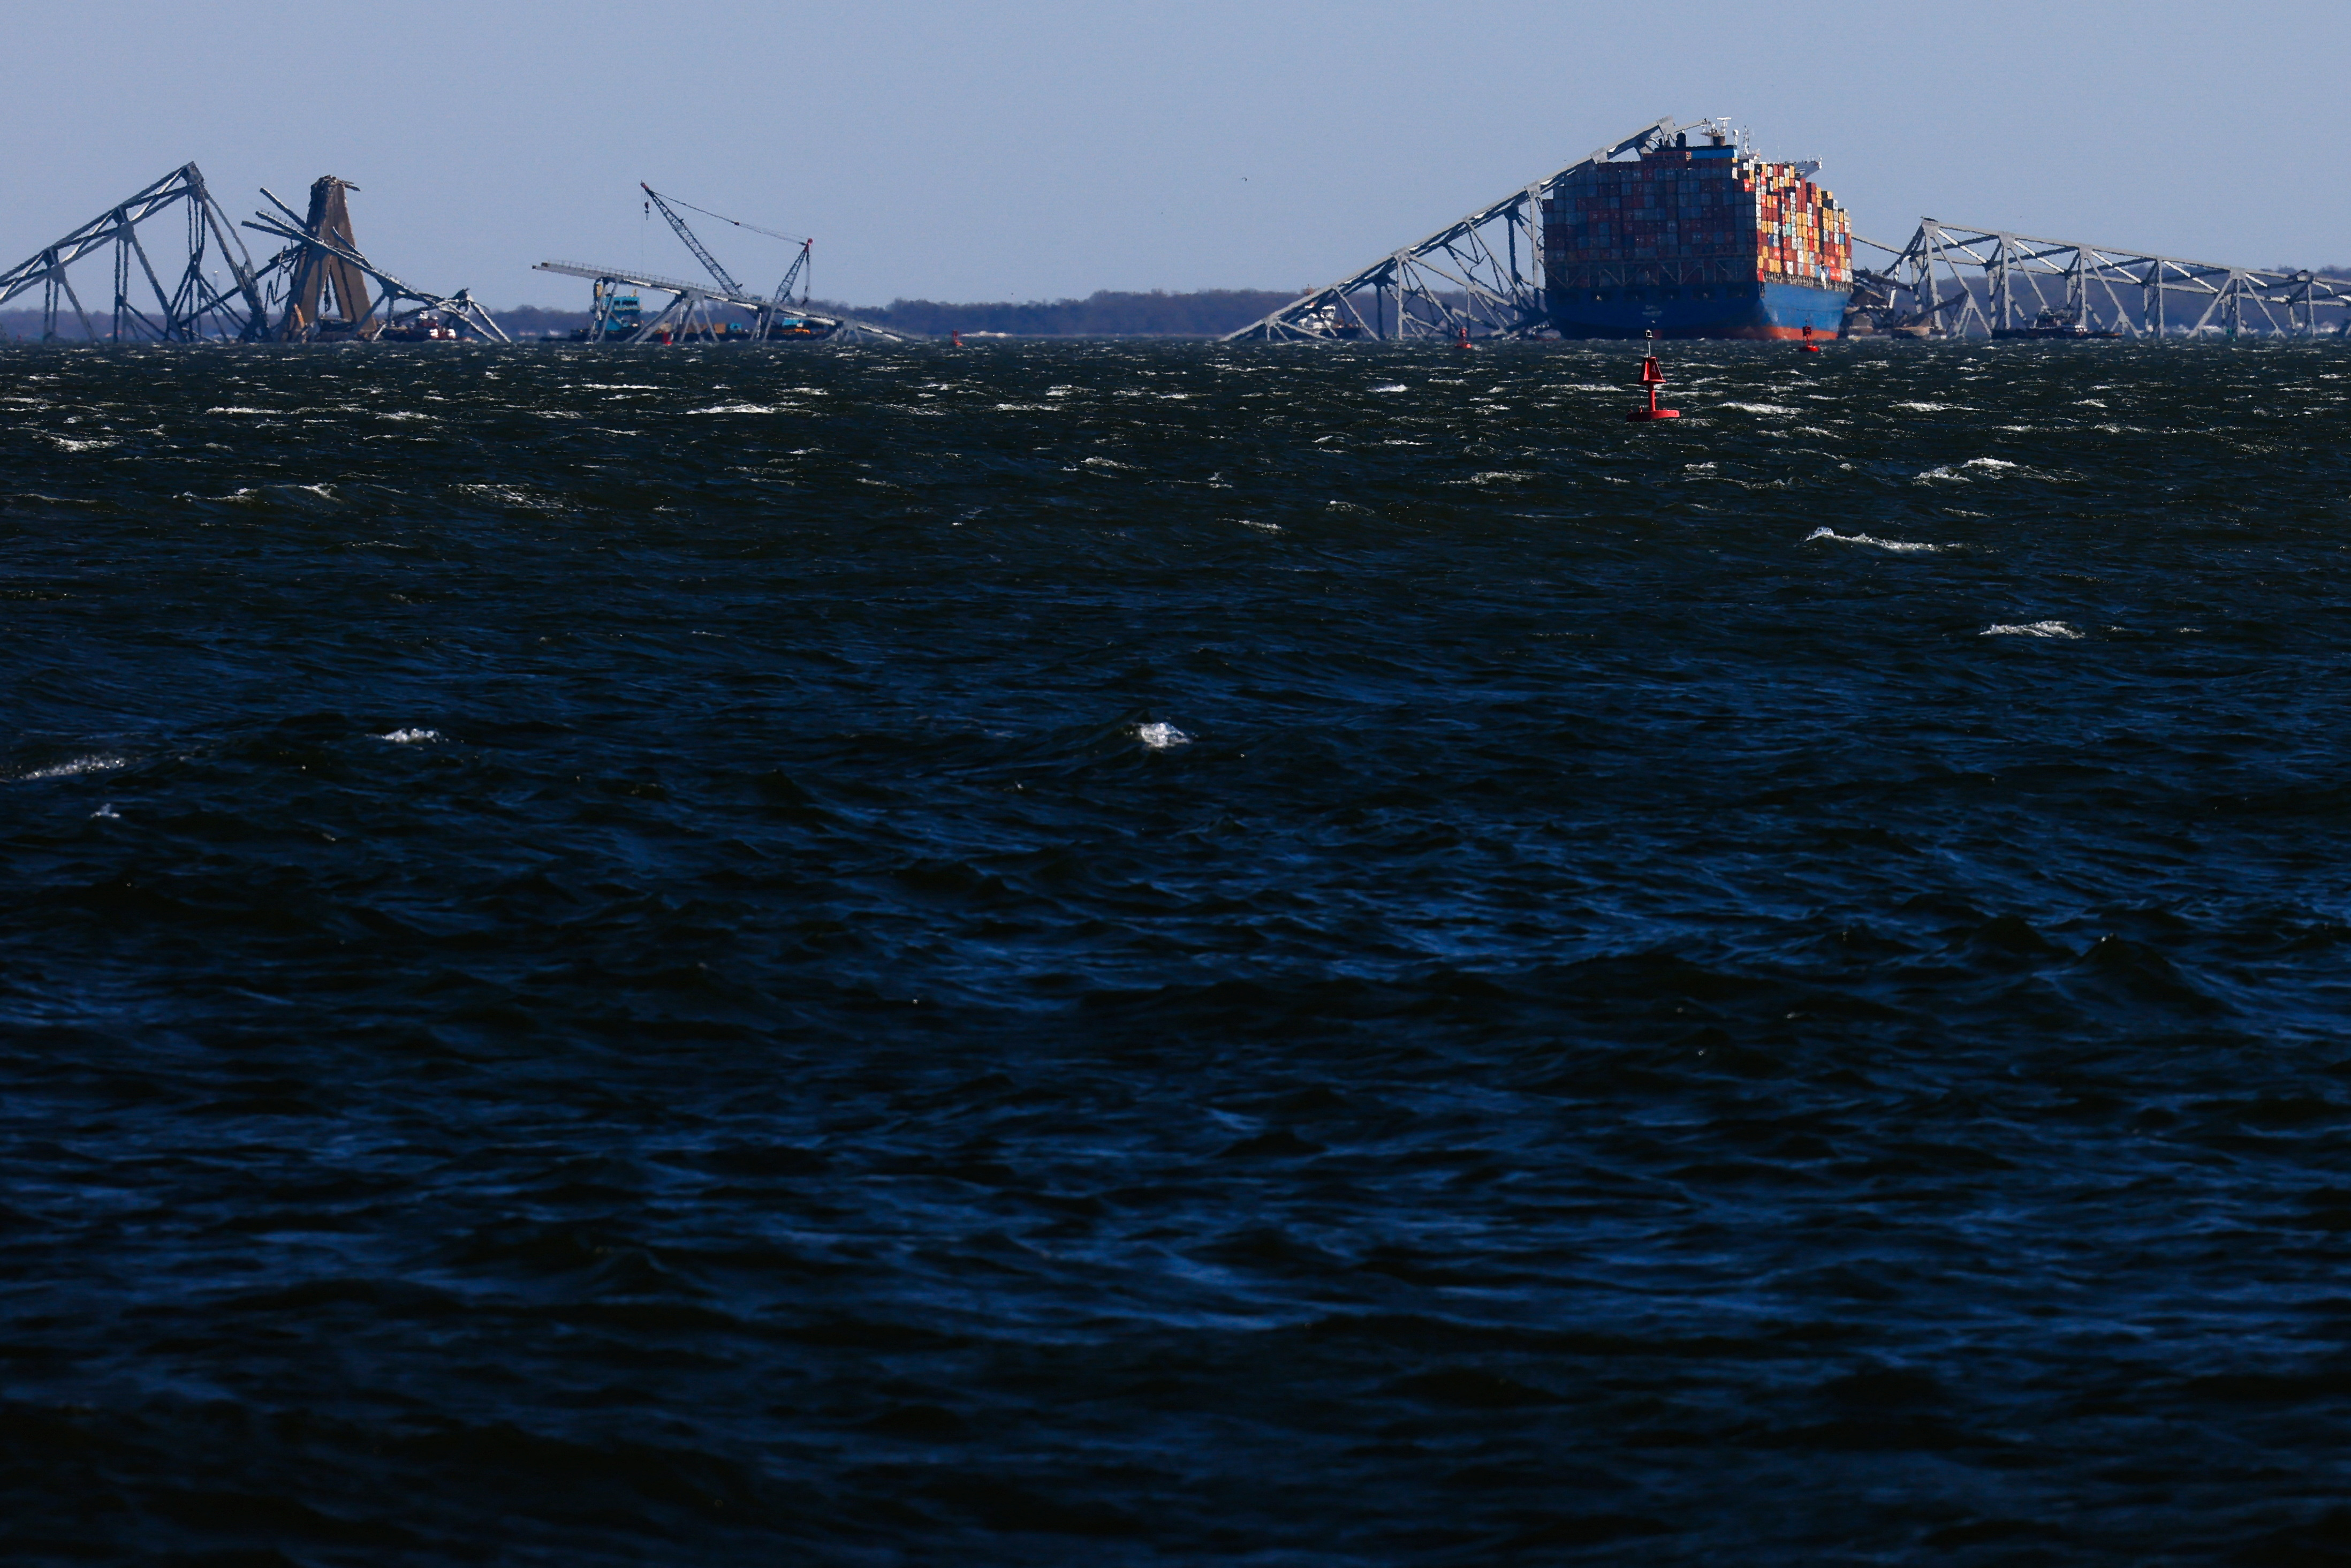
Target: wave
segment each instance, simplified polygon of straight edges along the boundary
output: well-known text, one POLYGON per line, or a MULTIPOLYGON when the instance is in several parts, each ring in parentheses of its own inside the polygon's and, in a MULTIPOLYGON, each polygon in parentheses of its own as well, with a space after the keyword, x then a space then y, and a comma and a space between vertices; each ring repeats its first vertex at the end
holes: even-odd
POLYGON ((1922 542, 1882 539, 1866 534, 1841 535, 1823 525, 1806 537, 1804 542, 1821 539, 1867 546, 1895 553, 1938 553, 1959 547, 1922 542))
POLYGON ((127 758, 106 755, 90 755, 32 769, 19 776, 22 780, 30 781, 78 777, 117 770, 129 765, 127 758))

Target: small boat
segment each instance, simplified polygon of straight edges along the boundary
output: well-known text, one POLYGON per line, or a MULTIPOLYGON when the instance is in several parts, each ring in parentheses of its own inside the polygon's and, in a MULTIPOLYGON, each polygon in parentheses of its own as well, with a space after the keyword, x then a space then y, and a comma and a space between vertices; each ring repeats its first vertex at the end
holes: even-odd
POLYGON ((460 337, 455 326, 436 313, 426 311, 389 324, 376 334, 378 341, 423 341, 454 340, 460 337))

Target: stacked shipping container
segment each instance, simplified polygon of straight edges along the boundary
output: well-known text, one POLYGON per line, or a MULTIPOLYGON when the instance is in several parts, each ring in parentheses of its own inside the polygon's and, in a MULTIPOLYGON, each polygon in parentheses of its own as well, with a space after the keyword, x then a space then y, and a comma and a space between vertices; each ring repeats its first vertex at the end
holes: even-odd
POLYGON ((1837 329, 1851 286, 1851 223, 1833 197, 1790 164, 1757 161, 1717 137, 1711 145, 1690 148, 1684 140, 1641 153, 1637 162, 1586 163, 1559 183, 1543 204, 1546 284, 1553 323, 1568 335, 1634 335, 1653 329, 1667 335, 1782 337, 1837 329))

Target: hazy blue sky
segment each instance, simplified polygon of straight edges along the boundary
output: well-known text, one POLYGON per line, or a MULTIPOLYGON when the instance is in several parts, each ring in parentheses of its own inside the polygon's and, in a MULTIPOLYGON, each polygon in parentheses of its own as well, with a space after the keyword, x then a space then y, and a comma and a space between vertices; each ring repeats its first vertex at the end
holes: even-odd
MULTIPOLYGON (((265 183, 291 202, 321 172, 353 180, 359 239, 376 261, 427 287, 469 287, 491 303, 577 304, 587 285, 528 270, 547 256, 692 270, 672 236, 642 220, 637 180, 758 224, 817 235, 817 292, 854 301, 1050 298, 1094 290, 1318 285, 1659 116, 1731 115, 1772 155, 1816 158, 1863 233, 1898 243, 1921 214, 2250 265, 2351 263, 2341 111, 2351 74, 2351 4, 2137 4, 1520 3, 1117 2, 606 5, 603 1, 84 3, 11 11, 1 35, 0 267, 191 158, 240 217, 265 183)), ((782 247, 712 225, 720 256, 763 290, 781 274, 782 247)))

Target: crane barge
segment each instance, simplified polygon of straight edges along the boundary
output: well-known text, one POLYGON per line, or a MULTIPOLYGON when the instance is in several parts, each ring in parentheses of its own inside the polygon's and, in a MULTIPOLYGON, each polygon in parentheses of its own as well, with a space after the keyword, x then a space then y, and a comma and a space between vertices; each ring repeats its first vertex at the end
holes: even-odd
POLYGON ((854 319, 810 310, 807 298, 813 239, 778 233, 695 207, 640 183, 649 210, 656 209, 714 281, 705 285, 632 269, 560 261, 541 262, 535 269, 589 278, 593 284, 591 320, 574 340, 624 343, 704 341, 819 341, 835 339, 904 341, 909 335, 854 319), (772 295, 758 296, 740 284, 695 233, 678 206, 798 246, 793 260, 772 295), (670 302, 648 319, 643 308, 643 290, 669 293, 670 302), (744 310, 753 318, 751 325, 716 320, 713 308, 744 310), (798 307, 791 300, 796 283, 802 293, 798 307))

